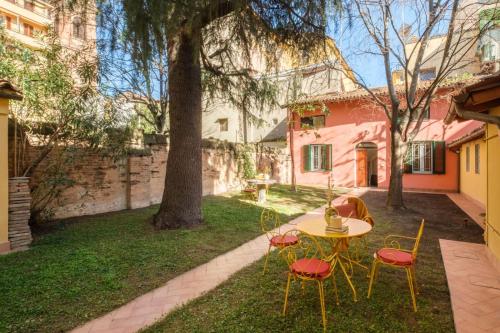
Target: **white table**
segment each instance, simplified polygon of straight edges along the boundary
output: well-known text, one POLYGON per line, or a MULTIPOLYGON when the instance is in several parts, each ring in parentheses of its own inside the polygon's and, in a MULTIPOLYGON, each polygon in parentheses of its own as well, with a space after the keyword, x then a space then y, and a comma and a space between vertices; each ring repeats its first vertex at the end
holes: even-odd
POLYGON ((276 180, 268 179, 250 179, 246 181, 250 184, 252 184, 256 185, 258 193, 258 202, 261 203, 265 203, 267 199, 267 190, 269 186, 276 183, 276 180))

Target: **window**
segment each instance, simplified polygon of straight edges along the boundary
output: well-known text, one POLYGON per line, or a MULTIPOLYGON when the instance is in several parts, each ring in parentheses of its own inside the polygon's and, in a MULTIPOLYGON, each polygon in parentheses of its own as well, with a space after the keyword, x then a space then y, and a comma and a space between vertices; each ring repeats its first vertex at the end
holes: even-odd
POLYGON ((412 173, 432 173, 432 147, 431 142, 421 142, 412 144, 412 173))
POLYGON ((405 173, 426 174, 445 174, 445 155, 446 153, 444 141, 422 141, 420 142, 414 142, 409 145, 408 150, 408 156, 405 162, 404 171, 405 173))
POLYGON ((226 118, 222 118, 217 120, 218 124, 219 122, 219 128, 220 132, 227 132, 228 130, 228 119, 226 118))
POLYGON ((480 146, 479 144, 475 144, 474 148, 475 152, 475 173, 478 174, 480 173, 480 146))
POLYGON ((25 0, 24 3, 24 8, 30 10, 30 11, 34 11, 34 2, 31 0, 25 0))
POLYGON ((428 81, 432 80, 436 77, 435 68, 431 68, 429 69, 421 69, 420 72, 420 80, 423 81, 428 81))
POLYGON ((317 170, 323 170, 324 168, 325 161, 323 157, 325 153, 326 147, 323 145, 314 145, 311 147, 312 151, 312 164, 311 169, 312 171, 317 170))
POLYGON ((33 37, 33 32, 34 30, 33 26, 30 25, 26 23, 24 23, 24 35, 31 37, 33 37))
POLYGON ((312 145, 307 145, 303 146, 303 153, 304 171, 326 171, 332 169, 332 144, 314 144, 312 145))
POLYGON ((470 172, 470 148, 468 145, 466 148, 466 172, 470 172))
POLYGON ((72 22, 73 36, 74 38, 83 39, 81 40, 85 39, 85 27, 80 17, 75 17, 72 22))
POLYGON ((8 16, 6 16, 6 23, 5 25, 6 29, 12 30, 12 18, 8 16))
POLYGON ((57 33, 61 32, 60 31, 59 27, 60 25, 60 20, 59 16, 56 16, 54 19, 54 31, 57 33))
POLYGON ((277 118, 273 118, 273 124, 276 125, 278 124, 278 119, 277 118))
POLYGON ((491 42, 488 42, 482 46, 481 49, 481 60, 484 61, 494 61, 496 57, 496 45, 491 42))
POLYGON ((320 128, 325 126, 325 117, 324 115, 320 115, 318 116, 301 117, 301 128, 320 128))

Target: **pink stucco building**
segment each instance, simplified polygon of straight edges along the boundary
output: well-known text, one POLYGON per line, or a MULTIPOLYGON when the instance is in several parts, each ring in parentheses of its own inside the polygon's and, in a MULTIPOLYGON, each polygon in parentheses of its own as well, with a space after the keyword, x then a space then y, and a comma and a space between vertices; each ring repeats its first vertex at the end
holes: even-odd
MULTIPOLYGON (((363 91, 358 90, 349 93, 324 95, 307 99, 308 103, 321 102, 329 109, 328 114, 318 111, 306 113, 302 115, 294 114, 293 129, 288 135, 288 140, 293 151, 295 176, 297 184, 326 184, 330 174, 336 186, 355 187, 371 186, 385 188, 389 186, 390 170, 390 137, 389 124, 382 108, 376 106, 363 91)), ((442 122, 449 109, 449 96, 452 90, 448 88, 438 90, 419 133, 410 149, 404 177, 404 189, 440 191, 459 191, 459 162, 457 153, 447 148, 446 144, 480 126, 479 122, 469 121, 447 125, 442 122)))

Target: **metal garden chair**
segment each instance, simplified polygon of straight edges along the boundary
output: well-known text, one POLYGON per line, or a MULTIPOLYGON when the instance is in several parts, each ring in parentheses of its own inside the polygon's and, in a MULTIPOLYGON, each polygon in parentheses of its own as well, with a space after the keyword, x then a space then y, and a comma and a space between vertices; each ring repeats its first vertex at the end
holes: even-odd
MULTIPOLYGON (((318 286, 323 327, 326 332, 327 319, 326 313, 324 283, 326 279, 332 276, 336 295, 337 289, 335 279, 333 275, 334 268, 331 264, 332 256, 326 256, 320 244, 316 238, 307 234, 302 233, 298 235, 299 241, 294 245, 283 248, 280 252, 288 264, 288 274, 283 311, 283 315, 286 315, 288 301, 288 297, 292 279, 301 281, 303 289, 305 283, 309 281, 316 282, 318 286)), ((286 237, 288 233, 284 235, 286 237)))
POLYGON ((269 241, 269 245, 264 265, 263 274, 266 272, 270 253, 273 247, 280 249, 284 248, 291 245, 295 245, 299 240, 297 236, 293 233, 289 233, 286 235, 282 235, 280 231, 281 226, 281 222, 278 213, 274 209, 266 208, 262 211, 260 219, 261 227, 262 231, 266 234, 269 241))
POLYGON ((414 311, 417 312, 416 295, 418 292, 415 273, 415 266, 417 258, 417 254, 425 223, 426 221, 422 220, 416 237, 411 237, 396 235, 390 235, 385 238, 384 243, 384 248, 380 249, 375 253, 371 271, 368 293, 368 298, 370 298, 373 284, 377 274, 379 265, 384 265, 395 268, 404 269, 406 272, 414 311), (414 241, 413 247, 411 250, 401 248, 399 240, 405 240, 414 241))

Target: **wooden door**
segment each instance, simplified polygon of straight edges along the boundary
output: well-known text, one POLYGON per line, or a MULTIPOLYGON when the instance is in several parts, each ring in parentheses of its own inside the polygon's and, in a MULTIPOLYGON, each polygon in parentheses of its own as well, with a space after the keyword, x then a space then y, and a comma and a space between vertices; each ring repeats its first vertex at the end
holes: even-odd
POLYGON ((368 180, 368 153, 367 149, 357 149, 356 152, 356 186, 361 187, 367 187, 368 185, 367 178, 368 180))

